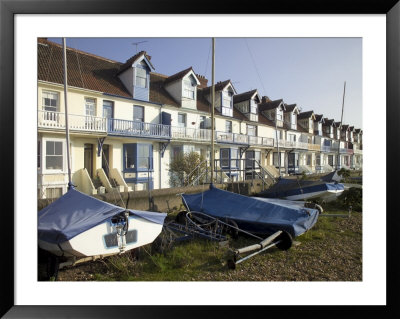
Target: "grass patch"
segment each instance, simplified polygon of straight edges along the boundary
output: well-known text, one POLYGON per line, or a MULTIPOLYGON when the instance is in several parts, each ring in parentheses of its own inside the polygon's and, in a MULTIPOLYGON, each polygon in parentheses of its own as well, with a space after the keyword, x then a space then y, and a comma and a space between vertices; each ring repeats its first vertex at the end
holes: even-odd
MULTIPOLYGON (((295 244, 287 251, 282 251, 276 248, 272 248, 237 265, 235 270, 228 269, 227 261, 230 254, 227 247, 220 247, 218 243, 201 239, 184 241, 174 245, 161 253, 156 251, 152 245, 141 247, 138 259, 128 253, 66 269, 59 272, 59 280, 127 281, 358 281, 362 280, 362 214, 358 212, 353 212, 350 217, 324 217, 320 216, 313 228, 294 240, 300 244, 295 244)), ((260 241, 249 237, 241 236, 236 240, 230 240, 229 248, 233 249, 247 246, 260 241)), ((325 214, 347 214, 340 204, 324 206, 325 214)), ((169 214, 169 218, 173 219, 176 214, 169 214)))

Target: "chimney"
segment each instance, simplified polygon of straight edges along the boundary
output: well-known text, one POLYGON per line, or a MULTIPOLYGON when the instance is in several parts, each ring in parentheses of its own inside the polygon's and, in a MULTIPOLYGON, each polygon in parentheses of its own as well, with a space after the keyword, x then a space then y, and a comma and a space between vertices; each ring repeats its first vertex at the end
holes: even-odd
POLYGON ((205 77, 205 76, 197 74, 196 75, 200 82, 200 86, 199 84, 198 88, 203 88, 207 87, 208 80, 205 77))
POLYGON ((264 103, 269 102, 271 101, 269 97, 267 96, 262 96, 262 101, 260 102, 264 103))

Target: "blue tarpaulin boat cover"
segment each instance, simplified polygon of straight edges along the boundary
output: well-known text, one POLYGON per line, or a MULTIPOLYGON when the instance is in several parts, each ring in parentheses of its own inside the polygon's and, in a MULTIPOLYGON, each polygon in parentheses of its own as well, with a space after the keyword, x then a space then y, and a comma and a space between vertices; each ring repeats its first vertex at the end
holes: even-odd
POLYGON ((299 203, 293 203, 292 201, 276 200, 271 200, 263 198, 249 197, 218 189, 210 184, 210 189, 204 192, 195 194, 182 194, 183 202, 188 210, 200 212, 222 219, 226 218, 234 220, 241 229, 256 233, 270 233, 278 230, 282 230, 286 231, 295 237, 303 233, 312 227, 316 223, 319 213, 317 209, 306 208, 299 203))
POLYGON ((111 219, 114 216, 126 210, 131 214, 139 216, 145 219, 158 224, 163 224, 166 214, 162 213, 125 209, 97 199, 80 192, 74 189, 70 189, 67 193, 43 209, 38 214, 38 233, 39 239, 51 243, 61 243, 70 239, 91 228, 111 219))
POLYGON ((321 181, 305 181, 289 179, 280 178, 277 183, 267 190, 258 194, 258 196, 270 198, 284 198, 290 196, 317 192, 328 191, 337 191, 344 190, 344 185, 340 183, 329 183, 321 181))

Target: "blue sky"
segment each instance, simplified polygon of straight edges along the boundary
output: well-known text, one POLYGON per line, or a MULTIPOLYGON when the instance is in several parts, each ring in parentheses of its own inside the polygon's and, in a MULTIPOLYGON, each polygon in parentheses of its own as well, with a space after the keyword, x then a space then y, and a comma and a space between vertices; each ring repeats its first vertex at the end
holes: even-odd
MULTIPOLYGON (((343 123, 362 128, 362 38, 216 38, 215 81, 231 80, 238 93, 257 88, 261 95, 266 95, 273 99, 282 99, 289 104, 295 103, 304 111, 312 110, 317 113, 340 122, 344 81, 346 81, 346 90, 343 123)), ((211 38, 67 38, 67 46, 72 47, 120 62, 124 62, 137 52, 134 43, 141 42, 137 46, 138 51, 145 50, 152 57, 151 61, 155 68, 155 72, 167 75, 171 75, 192 66, 196 73, 206 76, 211 84, 211 38)), ((52 41, 61 43, 61 38, 48 38, 52 41)))

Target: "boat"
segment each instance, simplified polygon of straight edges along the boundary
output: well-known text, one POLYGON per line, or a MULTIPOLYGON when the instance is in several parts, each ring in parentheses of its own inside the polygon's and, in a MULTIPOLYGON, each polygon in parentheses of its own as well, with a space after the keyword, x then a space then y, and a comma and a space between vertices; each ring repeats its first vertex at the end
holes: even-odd
POLYGON ((276 183, 273 186, 266 190, 257 194, 258 197, 269 198, 280 198, 290 200, 309 200, 318 199, 326 201, 333 200, 343 192, 345 188, 343 184, 338 182, 314 181, 294 179, 287 179, 280 177, 276 183))
POLYGON ((153 242, 161 232, 166 214, 162 213, 127 209, 108 203, 87 195, 73 188, 38 213, 38 239, 39 247, 57 256, 80 258, 118 254, 153 242))
POLYGON ((309 208, 306 202, 293 202, 290 201, 246 196, 230 192, 216 188, 213 184, 210 184, 210 188, 204 192, 193 194, 182 194, 182 202, 188 211, 200 212, 222 220, 233 221, 240 229, 253 234, 270 234, 279 231, 283 231, 294 238, 302 234, 314 226, 318 219, 319 211, 317 208, 309 208))
POLYGON ((85 194, 75 189, 71 181, 71 173, 69 151, 70 146, 69 139, 68 110, 67 105, 66 45, 64 37, 63 41, 64 53, 64 87, 67 155, 68 165, 68 190, 65 194, 49 205, 38 212, 38 247, 49 253, 54 267, 51 271, 57 274, 59 259, 66 259, 64 265, 85 261, 115 254, 119 254, 150 243, 161 233, 166 213, 161 213, 126 209, 100 200, 85 194))

